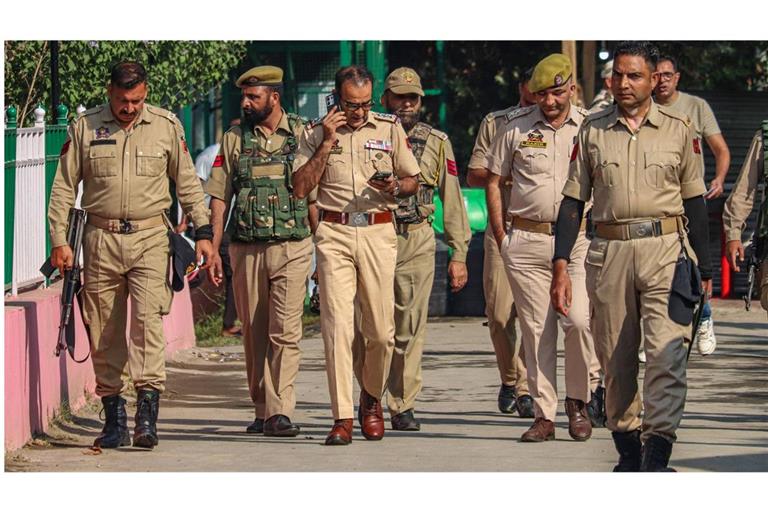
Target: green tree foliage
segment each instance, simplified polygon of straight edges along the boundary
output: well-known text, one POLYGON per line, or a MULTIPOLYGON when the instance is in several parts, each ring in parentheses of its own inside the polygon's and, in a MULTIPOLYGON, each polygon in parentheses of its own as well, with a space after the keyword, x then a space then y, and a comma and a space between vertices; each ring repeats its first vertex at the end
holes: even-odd
MULTIPOLYGON (((149 102, 171 110, 200 101, 209 90, 228 78, 228 72, 239 63, 245 54, 246 44, 240 41, 61 41, 59 53, 59 70, 61 89, 61 102, 69 107, 71 116, 76 106, 81 104, 89 108, 105 102, 106 87, 111 66, 122 60, 137 60, 146 66, 149 77, 149 102)), ((50 70, 50 52, 47 41, 5 41, 5 105, 16 105, 20 114, 25 113, 25 125, 31 124, 31 109, 40 102, 49 111, 51 83, 50 70)))

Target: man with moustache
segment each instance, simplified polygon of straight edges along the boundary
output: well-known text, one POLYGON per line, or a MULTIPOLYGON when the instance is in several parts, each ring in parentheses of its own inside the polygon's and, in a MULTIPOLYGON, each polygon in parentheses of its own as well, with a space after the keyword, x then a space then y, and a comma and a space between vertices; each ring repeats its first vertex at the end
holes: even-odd
POLYGON ((491 172, 486 189, 490 224, 507 272, 520 322, 530 389, 535 405, 535 422, 521 437, 522 442, 540 442, 555 439, 554 421, 557 407, 557 321, 565 331, 565 372, 566 392, 565 409, 569 422, 569 434, 575 441, 586 441, 591 437, 592 427, 586 408, 590 395, 590 363, 594 357, 594 348, 589 327, 589 303, 585 287, 583 266, 588 243, 583 226, 580 230, 570 269, 576 277, 574 306, 566 316, 559 318, 550 303, 547 286, 552 277, 553 233, 561 197, 562 186, 567 177, 569 159, 579 127, 588 112, 570 103, 576 89, 572 76, 570 59, 562 54, 552 54, 539 62, 534 69, 528 88, 536 97, 537 105, 520 109, 512 114, 503 131, 496 136, 486 158, 486 168, 491 172), (506 212, 502 211, 501 180, 509 182, 506 212), (507 232, 505 218, 510 223, 507 232))
POLYGON ((658 48, 647 42, 622 42, 615 49, 611 85, 616 104, 588 117, 579 132, 557 220, 551 291, 553 307, 564 316, 577 306, 569 276, 585 203, 593 199, 592 214, 596 234, 589 247, 586 259, 587 288, 592 309, 592 329, 596 350, 605 374, 607 423, 620 458, 613 471, 666 471, 686 401, 686 351, 683 340, 690 336, 698 283, 688 262, 698 262, 705 293, 711 289, 711 269, 708 250, 707 212, 703 197, 706 190, 701 175, 700 147, 694 143, 696 137, 689 117, 652 101, 651 94, 658 81, 658 48), (639 392, 637 351, 642 341, 646 357, 642 404, 639 392))
POLYGON ((364 438, 379 441, 384 435, 383 415, 380 401, 385 389, 394 345, 394 277, 397 254, 397 238, 392 217, 398 200, 416 194, 418 187, 419 165, 409 148, 406 135, 396 115, 372 112, 373 75, 364 66, 347 66, 336 72, 334 93, 338 102, 322 120, 311 124, 303 132, 296 157, 292 180, 295 198, 305 198, 316 188, 319 222, 314 235, 316 246, 322 332, 334 424, 325 441, 326 445, 347 445, 351 442, 354 412, 352 347, 354 335, 355 301, 360 309, 360 331, 365 340, 365 359, 360 371, 361 388, 358 416, 364 438))
POLYGON ((186 145, 183 128, 174 114, 144 102, 148 93, 147 72, 139 62, 123 61, 112 67, 107 91, 109 103, 86 111, 71 124, 61 152, 51 194, 48 214, 52 247, 51 261, 62 275, 73 266, 73 252, 67 241, 67 222, 69 210, 74 206, 79 182, 83 184, 82 208, 88 213, 83 239, 83 316, 89 331, 97 395, 101 397, 105 415, 105 426, 93 445, 103 448, 115 448, 130 444, 124 398, 131 381, 137 395, 133 446, 151 449, 158 444, 157 423, 160 395, 165 389, 165 345, 162 317, 170 312, 172 292, 168 282, 170 250, 167 215, 171 202, 169 180, 175 181, 176 192, 183 209, 198 227, 195 237, 197 261, 213 258, 212 232, 203 192, 186 145), (131 300, 129 344, 126 339, 128 296, 131 300))
POLYGON ((258 66, 243 73, 236 82, 242 93, 241 105, 243 114, 240 124, 226 132, 206 186, 206 192, 211 195, 211 211, 216 253, 213 272, 220 276, 223 263, 218 255, 230 204, 235 197, 234 208, 228 227, 235 305, 241 322, 249 391, 255 410, 255 420, 245 429, 249 433, 262 433, 266 436, 295 437, 301 428, 291 421, 296 401, 294 386, 300 362, 299 342, 302 336, 302 315, 312 257, 307 201, 292 194, 290 183, 295 155, 304 124, 299 116, 285 112, 281 105, 283 70, 273 66, 258 66))
MULTIPOLYGON (((419 120, 424 93, 419 75, 412 68, 400 67, 391 72, 385 82, 386 87, 380 102, 388 112, 398 116, 406 133, 413 153, 422 171, 418 176, 419 190, 415 195, 399 200, 395 215, 397 235, 397 259, 395 273, 395 345, 387 383, 388 397, 387 401, 393 430, 420 431, 420 424, 414 414, 415 401, 422 387, 421 363, 428 313, 429 299, 433 284, 435 264, 435 236, 431 223, 435 210, 433 199, 437 192, 442 202, 446 244, 454 250, 448 268, 448 275, 452 292, 457 292, 463 288, 468 278, 466 259, 471 233, 458 177, 458 171, 452 146, 446 134, 419 120)), ((356 336, 354 353, 356 374, 360 380, 360 369, 365 359, 364 342, 362 336, 356 336)))

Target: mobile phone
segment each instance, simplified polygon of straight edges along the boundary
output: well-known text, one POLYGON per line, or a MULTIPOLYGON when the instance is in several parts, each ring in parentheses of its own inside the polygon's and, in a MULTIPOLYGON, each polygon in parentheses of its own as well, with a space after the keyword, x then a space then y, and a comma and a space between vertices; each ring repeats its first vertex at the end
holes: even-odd
POLYGON ((392 172, 386 172, 378 171, 369 179, 374 180, 385 180, 391 176, 392 176, 392 172))
POLYGON ((340 111, 340 99, 337 93, 332 93, 325 96, 325 100, 326 106, 326 113, 330 112, 335 105, 340 111))

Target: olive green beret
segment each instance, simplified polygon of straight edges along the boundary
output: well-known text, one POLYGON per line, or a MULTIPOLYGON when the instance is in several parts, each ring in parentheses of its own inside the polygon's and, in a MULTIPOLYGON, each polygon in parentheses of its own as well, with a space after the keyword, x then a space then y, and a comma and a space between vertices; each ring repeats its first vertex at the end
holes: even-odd
POLYGON ((413 69, 406 67, 400 67, 390 73, 385 82, 385 90, 389 90, 396 94, 416 94, 420 96, 425 96, 419 76, 413 69))
POLYGON ((241 75, 236 82, 236 86, 240 88, 256 86, 277 86, 282 85, 283 71, 280 67, 266 65, 252 68, 241 75))
POLYGON ((541 60, 535 67, 530 81, 528 86, 530 93, 536 93, 552 87, 558 87, 566 83, 572 74, 570 58, 563 54, 556 53, 548 56, 541 60))

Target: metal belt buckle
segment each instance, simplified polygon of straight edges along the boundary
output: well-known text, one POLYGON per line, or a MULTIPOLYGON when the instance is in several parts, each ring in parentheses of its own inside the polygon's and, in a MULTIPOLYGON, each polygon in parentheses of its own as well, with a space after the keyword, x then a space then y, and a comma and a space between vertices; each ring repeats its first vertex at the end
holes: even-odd
POLYGON ((630 232, 631 238, 646 238, 654 236, 654 231, 652 222, 642 222, 630 224, 630 232))
POLYGON ((137 226, 126 220, 120 219, 119 222, 120 222, 119 233, 124 234, 129 234, 134 232, 137 226))
POLYGON ((351 212, 349 219, 349 225, 357 227, 361 227, 368 226, 368 214, 364 212, 351 212))

